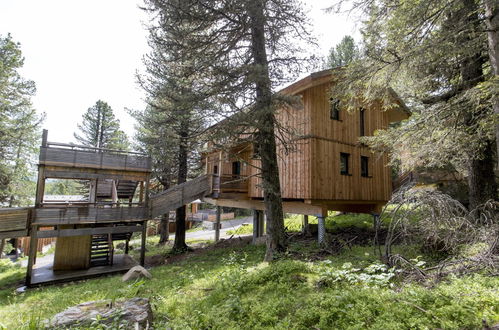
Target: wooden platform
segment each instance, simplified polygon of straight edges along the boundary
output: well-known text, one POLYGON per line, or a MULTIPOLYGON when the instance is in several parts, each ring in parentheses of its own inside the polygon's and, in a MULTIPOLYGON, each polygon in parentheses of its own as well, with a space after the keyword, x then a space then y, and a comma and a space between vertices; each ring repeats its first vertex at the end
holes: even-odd
POLYGON ((70 271, 52 271, 52 264, 42 266, 38 267, 34 266, 31 286, 35 286, 52 284, 89 278, 116 273, 122 273, 139 264, 129 255, 119 254, 114 256, 114 262, 113 266, 102 266, 92 267, 86 270, 70 271))

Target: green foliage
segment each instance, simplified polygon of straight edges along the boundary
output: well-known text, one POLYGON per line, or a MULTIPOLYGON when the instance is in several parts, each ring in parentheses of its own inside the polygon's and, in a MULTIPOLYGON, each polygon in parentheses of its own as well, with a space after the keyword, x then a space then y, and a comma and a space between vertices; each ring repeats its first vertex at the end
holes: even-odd
POLYGON ((318 271, 320 275, 320 279, 319 284, 322 285, 330 286, 340 282, 344 282, 353 285, 361 285, 385 287, 392 285, 391 281, 395 276, 398 271, 394 269, 388 269, 387 265, 376 263, 368 266, 362 269, 353 267, 352 263, 344 263, 340 269, 330 266, 332 260, 326 260, 318 266, 318 271))
POLYGON ((81 189, 80 185, 77 181, 73 180, 56 179, 54 180, 47 180, 45 187, 45 195, 78 195, 81 193, 81 189))
POLYGON ((87 110, 82 117, 82 122, 77 125, 80 132, 74 134, 75 139, 82 145, 100 148, 127 150, 129 149, 129 143, 126 134, 120 130, 119 120, 115 118, 112 108, 105 102, 101 100, 98 100, 95 105, 87 109, 87 110))
POLYGON ((26 206, 31 203, 30 199, 34 192, 33 176, 35 159, 40 134, 39 127, 43 117, 38 115, 32 106, 31 99, 36 90, 34 82, 23 78, 20 74, 24 61, 19 44, 13 41, 11 35, 5 37, 0 36, 0 206, 4 205, 9 207, 26 206))
POLYGON ((345 66, 356 60, 360 58, 360 51, 353 38, 347 35, 348 36, 344 36, 340 43, 334 47, 330 49, 329 56, 327 60, 327 68, 334 68, 338 67, 345 66))

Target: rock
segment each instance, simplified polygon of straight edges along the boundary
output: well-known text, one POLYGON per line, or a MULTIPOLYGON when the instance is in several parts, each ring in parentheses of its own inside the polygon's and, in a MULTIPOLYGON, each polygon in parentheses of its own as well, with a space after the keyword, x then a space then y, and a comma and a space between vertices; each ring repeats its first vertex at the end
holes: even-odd
POLYGON ((134 280, 141 277, 146 277, 150 279, 152 278, 152 276, 144 267, 140 266, 135 266, 129 270, 124 276, 123 274, 122 280, 123 282, 131 280, 134 280))
POLYGON ((114 328, 137 329, 149 329, 152 325, 153 316, 151 307, 148 299, 136 297, 122 302, 114 302, 110 300, 106 300, 87 302, 69 308, 62 312, 57 314, 50 320, 46 320, 45 324, 47 328, 68 328, 74 326, 96 326, 97 324, 104 325, 114 328))

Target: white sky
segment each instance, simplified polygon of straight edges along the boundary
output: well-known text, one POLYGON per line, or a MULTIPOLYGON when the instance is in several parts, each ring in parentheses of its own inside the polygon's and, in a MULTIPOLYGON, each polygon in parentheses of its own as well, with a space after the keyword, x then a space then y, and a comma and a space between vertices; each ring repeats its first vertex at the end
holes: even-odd
MULTIPOLYGON (((83 113, 99 99, 108 102, 120 120, 122 128, 131 137, 133 133, 133 121, 124 108, 140 109, 144 107, 143 94, 136 83, 135 72, 142 69, 141 57, 149 51, 146 41, 147 34, 142 24, 148 17, 137 7, 143 2, 140 0, 0 0, 0 35, 5 36, 10 33, 15 41, 20 42, 25 61, 22 73, 24 77, 34 81, 37 87, 37 94, 32 100, 37 111, 47 113, 43 127, 49 130, 49 141, 74 142, 73 134, 77 129, 83 113)), ((310 9, 310 15, 320 47, 318 55, 325 56, 330 48, 339 42, 344 35, 351 34, 358 40, 354 22, 346 17, 324 13, 322 9, 328 7, 334 0, 303 0, 310 9)))

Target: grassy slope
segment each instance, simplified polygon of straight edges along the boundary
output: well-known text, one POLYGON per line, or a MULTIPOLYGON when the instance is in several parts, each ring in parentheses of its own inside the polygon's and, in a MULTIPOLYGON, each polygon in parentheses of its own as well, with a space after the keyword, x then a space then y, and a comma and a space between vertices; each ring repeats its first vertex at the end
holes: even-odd
MULTIPOLYGON (((393 288, 338 282, 326 287, 317 287, 322 261, 308 261, 317 249, 315 243, 301 243, 292 244, 290 254, 279 261, 271 264, 262 263, 265 247, 259 246, 228 247, 197 254, 177 263, 151 269, 154 279, 125 283, 121 282, 120 276, 106 277, 77 283, 33 289, 23 294, 14 294, 13 288, 0 290, 0 323, 7 329, 26 328, 70 306, 89 300, 130 298, 136 296, 149 297, 152 302, 157 328, 162 328, 167 324, 177 329, 222 328, 256 329, 261 328, 299 329, 320 328, 381 329, 450 328, 479 328, 483 318, 491 324, 499 322, 499 278, 491 278, 478 275, 468 278, 456 279, 429 289, 416 284, 397 285, 393 288)), ((357 267, 363 267, 375 261, 369 247, 355 247, 337 256, 328 257, 331 269, 339 269, 346 261, 357 267)), ((6 279, 0 276, 1 286, 5 287, 6 279)), ((14 276, 18 270, 9 270, 14 276)))
MULTIPOLYGON (((219 328, 269 328, 294 329, 327 328, 374 329, 479 328, 485 319, 490 325, 499 322, 499 279, 476 275, 472 277, 450 280, 431 289, 415 284, 403 284, 394 282, 390 285, 373 286, 362 282, 328 281, 328 285, 317 285, 332 272, 344 272, 344 263, 351 263, 353 267, 362 268, 376 262, 370 247, 355 246, 339 255, 327 257, 329 265, 318 259, 317 247, 313 240, 296 242, 291 245, 289 254, 273 264, 262 263, 264 247, 247 246, 219 248, 189 255, 185 260, 151 269, 154 279, 122 283, 120 276, 107 277, 69 284, 34 289, 22 294, 15 294, 13 288, 24 276, 24 269, 7 267, 0 262, 0 326, 7 329, 34 328, 44 319, 71 306, 85 301, 103 299, 122 299, 137 296, 149 297, 153 305, 156 327, 163 328, 167 325, 178 329, 219 328)), ((372 219, 368 216, 345 215, 326 219, 327 228, 332 231, 350 226, 372 229, 372 219)), ((156 247, 157 237, 148 238, 148 255, 166 254, 171 247, 156 247)), ((285 221, 289 231, 299 231, 302 218, 290 217, 285 221)), ((418 253, 405 246, 405 255, 416 257, 418 253)), ((138 254, 138 250, 132 250, 132 254, 138 254)))

